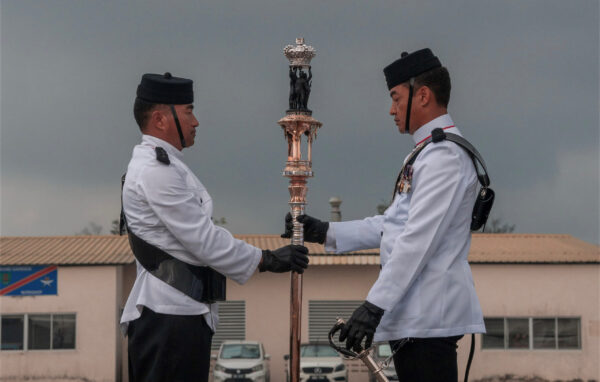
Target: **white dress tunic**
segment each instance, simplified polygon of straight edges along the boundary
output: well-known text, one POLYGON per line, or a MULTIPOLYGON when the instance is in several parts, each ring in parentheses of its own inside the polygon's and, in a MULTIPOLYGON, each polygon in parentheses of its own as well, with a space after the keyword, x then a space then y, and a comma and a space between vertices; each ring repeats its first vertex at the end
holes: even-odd
MULTIPOLYGON (((470 229, 471 215, 476 197, 478 182, 473 163, 466 151, 455 143, 444 141, 428 144, 419 154, 413 165, 412 186, 410 192, 396 193, 394 201, 383 214, 361 220, 330 223, 325 249, 339 253, 379 247, 382 268, 366 299, 385 311, 374 337, 375 341, 387 341, 410 337, 442 337, 485 332, 482 313, 475 290, 470 267, 467 261, 471 236, 470 229)), ((412 138, 418 143, 430 136, 433 128, 445 128, 446 132, 461 135, 447 113, 418 128, 412 138)))
MULTIPOLYGON (((141 144, 134 148, 123 189, 123 205, 129 229, 140 238, 186 263, 198 266, 209 266, 220 273, 241 284, 245 283, 255 271, 262 257, 262 250, 233 237, 227 230, 213 224, 211 219, 213 210, 212 199, 200 181, 182 161, 183 153, 163 140, 144 134, 141 144), (169 166, 156 159, 155 147, 161 147, 167 152, 170 162, 169 166)), ((202 304, 150 274, 136 260, 137 276, 121 317, 122 330, 126 331, 128 322, 140 317, 143 305, 157 313, 180 315, 204 315, 209 326, 214 331, 218 321, 216 304, 202 304)))

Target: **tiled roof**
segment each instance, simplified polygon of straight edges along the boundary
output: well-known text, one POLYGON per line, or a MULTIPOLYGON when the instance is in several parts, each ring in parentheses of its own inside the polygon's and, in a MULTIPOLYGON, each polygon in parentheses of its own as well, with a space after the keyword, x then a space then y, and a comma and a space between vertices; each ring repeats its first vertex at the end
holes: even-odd
POLYGON ((75 265, 87 264, 92 265, 123 264, 133 263, 133 256, 130 250, 128 241, 126 236, 109 235, 105 236, 61 236, 39 237, 0 237, 0 265, 31 265, 42 264, 75 265))
MULTIPOLYGON (((126 236, 65 236, 43 237, 0 237, 0 265, 28 265, 45 264, 68 265, 93 265, 128 264, 133 262, 133 256, 130 250, 126 236)), ((472 263, 489 264, 500 263, 600 263, 600 247, 575 238, 569 235, 541 234, 474 234, 468 261, 472 263)), ((326 254, 322 245, 307 243, 310 254, 311 265, 379 265, 379 250, 364 250, 342 255, 326 254)), ((274 249, 289 244, 289 239, 283 239, 276 235, 236 235, 236 237, 262 249, 274 249)))

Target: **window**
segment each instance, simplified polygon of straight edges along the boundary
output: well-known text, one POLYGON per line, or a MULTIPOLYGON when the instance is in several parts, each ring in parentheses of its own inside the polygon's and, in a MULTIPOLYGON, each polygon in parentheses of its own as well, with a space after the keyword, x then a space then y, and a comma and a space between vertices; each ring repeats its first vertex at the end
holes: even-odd
POLYGON ((51 315, 29 315, 28 322, 29 333, 28 334, 28 350, 35 350, 50 349, 51 325, 51 315))
POLYGON ((580 318, 549 318, 545 317, 535 318, 484 318, 487 333, 482 336, 482 349, 523 349, 527 350, 550 349, 581 349, 580 318))
POLYGON ((338 357, 338 353, 333 348, 326 344, 306 344, 301 346, 300 353, 300 357, 311 357, 309 358, 318 357, 338 357))
POLYGON ((513 349, 525 349, 529 348, 529 320, 526 318, 507 318, 508 334, 508 348, 513 349))
POLYGON ((75 314, 24 314, 22 315, 4 315, 1 317, 2 325, 2 329, 0 333, 1 343, 1 350, 45 350, 68 349, 75 349, 75 337, 76 331, 75 318, 75 314))
POLYGON ((538 319, 533 319, 533 345, 534 349, 552 349, 556 348, 555 333, 555 319, 549 318, 540 318, 538 319))
POLYGON ((7 315, 1 317, 1 333, 0 331, 1 345, 0 350, 22 350, 24 347, 24 315, 15 315, 11 316, 7 315))
POLYGON ((75 349, 75 315, 71 314, 54 314, 52 322, 52 349, 75 349))
POLYGON ((578 318, 557 318, 557 326, 558 348, 561 349, 577 349, 581 348, 581 344, 580 321, 578 318))
POLYGON ((223 346, 220 356, 221 359, 256 359, 260 358, 260 349, 258 344, 227 344, 223 346))
POLYGON ((482 348, 487 349, 504 349, 504 318, 486 318, 485 321, 486 333, 482 337, 482 348))

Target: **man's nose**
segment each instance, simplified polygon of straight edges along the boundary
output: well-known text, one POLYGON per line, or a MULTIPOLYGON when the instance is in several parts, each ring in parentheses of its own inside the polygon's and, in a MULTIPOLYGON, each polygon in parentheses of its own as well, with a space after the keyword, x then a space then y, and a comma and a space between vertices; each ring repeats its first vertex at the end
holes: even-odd
POLYGON ((389 114, 395 116, 396 112, 393 103, 390 108, 389 114))

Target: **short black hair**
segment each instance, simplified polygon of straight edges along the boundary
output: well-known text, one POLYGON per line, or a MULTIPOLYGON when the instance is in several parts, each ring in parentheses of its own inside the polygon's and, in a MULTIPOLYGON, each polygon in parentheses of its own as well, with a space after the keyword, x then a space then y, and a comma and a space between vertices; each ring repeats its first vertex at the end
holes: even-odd
POLYGON ((133 109, 134 117, 142 133, 145 129, 148 119, 150 113, 158 104, 148 102, 136 97, 133 109))
POLYGON ((439 105, 447 108, 450 99, 451 83, 448 70, 444 67, 438 67, 423 73, 415 77, 415 90, 423 86, 427 86, 433 93, 439 105))

